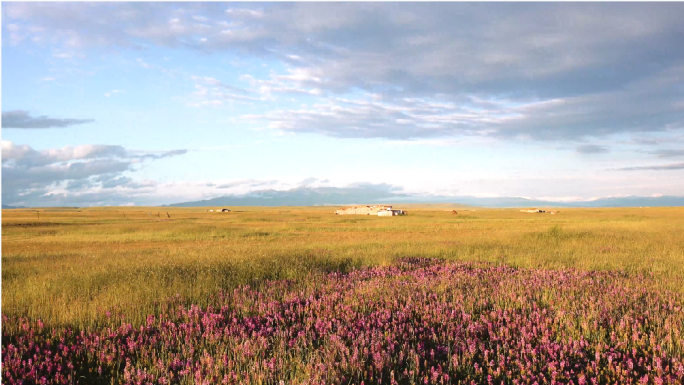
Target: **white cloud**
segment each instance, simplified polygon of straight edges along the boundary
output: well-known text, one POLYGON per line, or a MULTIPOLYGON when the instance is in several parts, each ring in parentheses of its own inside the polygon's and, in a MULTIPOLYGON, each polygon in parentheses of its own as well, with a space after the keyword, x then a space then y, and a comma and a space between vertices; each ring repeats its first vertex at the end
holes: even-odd
POLYGON ((116 89, 115 90, 109 91, 105 93, 104 94, 105 97, 110 97, 118 93, 120 93, 124 92, 124 90, 120 90, 116 89))
POLYGON ((475 103, 446 103, 439 101, 406 98, 388 101, 377 101, 370 97, 355 100, 329 97, 326 103, 319 103, 296 110, 283 110, 271 111, 262 115, 244 115, 241 119, 254 122, 267 121, 272 129, 290 132, 310 132, 339 137, 406 139, 468 135, 482 135, 495 127, 521 115, 526 105, 514 107, 502 107, 482 106, 475 103))
MULTIPOLYGON (((683 130, 684 108, 678 86, 683 80, 684 53, 671 47, 683 34, 684 7, 679 4, 526 4, 522 5, 442 3, 421 4, 351 3, 278 3, 264 7, 242 4, 186 4, 182 12, 162 3, 120 3, 106 8, 111 19, 100 23, 103 6, 78 3, 54 3, 38 6, 31 3, 8 3, 5 8, 7 29, 13 40, 35 38, 65 52, 103 46, 127 47, 161 46, 173 49, 192 49, 204 52, 229 52, 279 60, 287 67, 286 73, 274 73, 267 79, 246 78, 252 82, 253 95, 226 90, 210 95, 208 100, 237 101, 275 100, 278 94, 294 94, 306 97, 364 93, 377 94, 390 103, 407 98, 462 104, 465 99, 504 100, 527 108, 493 107, 513 113, 506 120, 482 121, 467 128, 461 117, 424 117, 425 122, 436 118, 435 127, 415 125, 415 119, 395 118, 394 124, 414 127, 382 130, 374 126, 379 120, 389 124, 392 114, 363 120, 355 110, 354 127, 332 120, 338 131, 287 122, 297 111, 273 111, 267 116, 275 125, 340 137, 371 136, 401 138, 459 135, 464 132, 544 140, 573 140, 623 133, 683 130)), ((138 59, 141 66, 171 73, 162 68, 138 59)), ((301 116, 317 119, 315 110, 301 116)), ((203 100, 191 100, 190 105, 202 105, 203 100)))
POLYGON ((250 9, 228 9, 224 12, 228 15, 239 18, 245 17, 250 18, 263 18, 264 14, 263 10, 255 9, 256 10, 250 9))
POLYGON ((72 202, 80 197, 86 199, 83 194, 109 194, 109 199, 128 199, 122 190, 137 190, 150 192, 155 187, 155 183, 143 183, 137 182, 121 175, 125 172, 135 172, 138 165, 147 160, 155 160, 185 154, 187 150, 161 151, 156 152, 128 150, 120 146, 106 145, 86 145, 47 149, 38 151, 27 145, 17 145, 10 141, 2 141, 2 199, 7 204, 30 205, 48 205, 66 200, 72 202), (119 191, 117 196, 113 190, 119 191))
POLYGON ((253 92, 241 87, 225 83, 217 79, 211 77, 191 76, 190 79, 195 82, 195 91, 190 94, 187 105, 192 107, 217 106, 221 106, 225 102, 230 102, 249 103, 259 101, 260 97, 253 96, 253 92))

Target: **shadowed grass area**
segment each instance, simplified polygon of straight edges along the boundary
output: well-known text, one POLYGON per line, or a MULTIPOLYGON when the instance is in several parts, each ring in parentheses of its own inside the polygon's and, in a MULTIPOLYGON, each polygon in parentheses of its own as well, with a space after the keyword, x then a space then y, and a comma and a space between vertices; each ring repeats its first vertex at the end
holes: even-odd
POLYGON ((158 313, 160 304, 177 293, 189 304, 208 305, 212 294, 244 284, 256 286, 269 279, 299 279, 311 274, 350 270, 363 266, 388 266, 401 257, 435 257, 451 260, 492 262, 519 267, 560 269, 570 267, 586 270, 616 270, 651 274, 666 288, 682 291, 684 276, 684 208, 612 209, 566 209, 556 215, 523 213, 513 209, 462 211, 457 215, 420 206, 402 205, 410 214, 402 217, 336 216, 333 208, 238 208, 230 213, 209 213, 200 208, 131 208, 43 209, 39 214, 30 210, 2 210, 2 312, 6 315, 42 319, 47 326, 69 325, 81 328, 107 323, 106 311, 115 311, 134 324, 142 323, 148 314, 158 313))

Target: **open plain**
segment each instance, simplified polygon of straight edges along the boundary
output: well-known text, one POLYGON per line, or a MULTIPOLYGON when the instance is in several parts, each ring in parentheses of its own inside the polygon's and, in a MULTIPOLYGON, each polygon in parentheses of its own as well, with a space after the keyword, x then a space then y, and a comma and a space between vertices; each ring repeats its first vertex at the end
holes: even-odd
POLYGON ((438 205, 401 205, 410 215, 390 217, 333 214, 335 207, 231 207, 231 213, 211 213, 201 208, 105 208, 2 210, 2 246, 3 381, 35 377, 35 382, 61 383, 271 383, 407 383, 517 383, 571 383, 616 383, 680 383, 684 378, 684 208, 561 209, 558 215, 523 213, 516 209, 476 209, 438 205), (50 366, 43 350, 53 352, 50 366))

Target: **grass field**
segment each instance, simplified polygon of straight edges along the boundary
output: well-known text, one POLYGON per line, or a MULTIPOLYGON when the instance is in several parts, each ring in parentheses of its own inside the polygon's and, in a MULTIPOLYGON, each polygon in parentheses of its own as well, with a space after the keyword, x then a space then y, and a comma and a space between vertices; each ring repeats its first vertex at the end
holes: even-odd
POLYGON ((512 266, 555 269, 569 267, 585 270, 617 270, 654 273, 669 288, 684 290, 684 268, 684 208, 604 209, 566 209, 555 215, 522 213, 514 209, 479 209, 454 215, 445 211, 449 206, 423 205, 403 205, 410 213, 405 217, 335 216, 333 207, 309 208, 234 208, 232 213, 209 213, 200 208, 104 208, 80 209, 2 210, 2 312, 6 315, 39 318, 48 325, 92 326, 103 320, 106 311, 116 311, 135 324, 141 324, 148 314, 157 313, 163 300, 178 293, 190 303, 206 307, 209 294, 231 289, 240 284, 257 284, 265 279, 296 279, 312 272, 346 271, 358 266, 387 266, 400 257, 438 257, 450 260, 495 262, 512 266))
POLYGON ((459 209, 458 216, 445 211, 449 206, 407 205, 408 217, 336 216, 333 208, 234 208, 232 213, 210 213, 198 208, 123 208, 2 210, 2 249, 3 379, 9 383, 50 373, 54 383, 277 383, 286 377, 289 383, 505 383, 554 383, 592 383, 678 383, 684 379, 684 208, 602 209, 564 209, 558 215, 522 213, 515 209, 459 209), (424 258, 446 260, 435 265, 424 258))

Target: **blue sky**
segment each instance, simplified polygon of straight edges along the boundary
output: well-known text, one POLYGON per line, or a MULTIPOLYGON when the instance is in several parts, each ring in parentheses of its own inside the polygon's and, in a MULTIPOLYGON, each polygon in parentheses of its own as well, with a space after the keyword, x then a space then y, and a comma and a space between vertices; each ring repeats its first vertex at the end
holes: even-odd
POLYGON ((300 187, 344 187, 360 183, 383 184, 407 193, 459 196, 516 196, 564 200, 581 200, 610 196, 684 195, 684 8, 683 4, 318 3, 4 3, 2 9, 2 204, 41 206, 66 205, 155 205, 210 198, 265 189, 285 190, 300 187))

